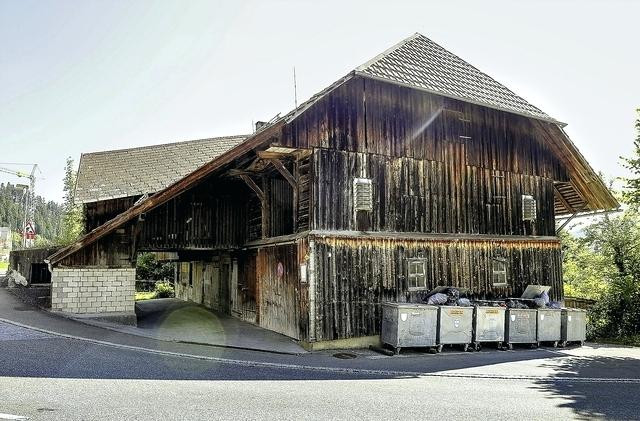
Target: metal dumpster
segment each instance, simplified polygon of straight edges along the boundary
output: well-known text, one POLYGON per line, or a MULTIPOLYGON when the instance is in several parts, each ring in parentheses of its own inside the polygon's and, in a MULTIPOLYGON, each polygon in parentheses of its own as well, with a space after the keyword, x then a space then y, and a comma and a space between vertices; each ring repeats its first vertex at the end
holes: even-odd
POLYGON ((505 336, 505 340, 509 349, 513 349, 513 344, 530 344, 537 345, 537 309, 522 309, 510 308, 506 310, 505 336))
POLYGON ((577 342, 581 347, 586 339, 586 311, 581 309, 573 309, 567 308, 561 310, 561 346, 566 346, 568 342, 577 342))
POLYGON ((482 343, 495 342, 501 348, 505 335, 505 307, 476 306, 474 310, 473 333, 473 343, 476 350, 480 350, 482 343))
POLYGON ((384 303, 382 306, 382 321, 381 340, 383 344, 387 344, 395 348, 396 355, 404 347, 435 347, 437 336, 436 332, 437 322, 438 307, 424 304, 396 303, 384 303))
POLYGON ((459 344, 463 345, 463 350, 467 350, 472 341, 473 319, 473 307, 439 306, 438 309, 438 353, 442 350, 443 345, 452 344, 459 344))
POLYGON ((538 318, 537 323, 537 343, 543 343, 545 342, 552 343, 555 348, 561 339, 561 309, 539 308, 537 311, 538 318))

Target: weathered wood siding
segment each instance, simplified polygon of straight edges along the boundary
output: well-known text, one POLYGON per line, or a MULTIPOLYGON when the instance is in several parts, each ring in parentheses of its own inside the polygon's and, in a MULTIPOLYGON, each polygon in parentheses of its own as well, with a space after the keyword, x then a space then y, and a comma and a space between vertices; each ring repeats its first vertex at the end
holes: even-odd
POLYGON ((561 181, 567 181, 566 170, 544 142, 527 118, 383 82, 354 78, 321 99, 284 129, 282 142, 289 146, 305 148, 319 147, 323 148, 401 157, 409 157, 444 162, 452 141, 460 145, 461 163, 495 170, 540 176, 561 181))
POLYGON ((85 233, 94 229, 120 214, 132 206, 139 197, 139 196, 107 200, 83 204, 83 213, 85 229, 85 233))
POLYGON ((249 226, 247 222, 248 210, 248 198, 251 194, 243 182, 230 179, 219 180, 210 179, 197 187, 186 192, 146 214, 139 224, 140 230, 137 248, 144 250, 175 250, 187 248, 216 249, 223 249, 241 246, 248 238, 249 226))
POLYGON ((444 240, 356 239, 328 238, 316 238, 313 251, 315 270, 315 340, 329 340, 378 334, 380 329, 381 303, 387 301, 410 302, 420 302, 423 292, 409 292, 407 285, 407 258, 424 258, 427 266, 427 290, 442 285, 467 288, 476 298, 491 298, 499 296, 520 296, 527 284, 540 284, 552 286, 551 297, 556 300, 562 298, 561 250, 559 241, 524 240, 519 241, 483 240, 444 240), (491 260, 495 258, 507 259, 508 288, 492 286, 491 260))
POLYGON ((387 83, 355 77, 322 98, 283 129, 282 143, 289 146, 313 149, 309 211, 306 216, 311 219, 311 229, 355 230, 352 205, 353 177, 373 178, 374 183, 374 211, 370 218, 369 231, 444 233, 481 233, 503 235, 554 235, 554 181, 568 181, 566 170, 529 119, 519 116, 387 83), (522 194, 531 194, 538 202, 538 216, 534 224, 522 222, 522 194))
POLYGON ((133 250, 133 239, 135 236, 135 229, 133 224, 129 223, 106 236, 84 247, 60 261, 58 265, 62 267, 92 267, 115 268, 126 268, 135 266, 135 260, 133 250))
POLYGON ((453 152, 444 162, 412 158, 397 158, 381 155, 317 149, 313 152, 315 185, 313 200, 317 205, 314 210, 313 228, 323 230, 356 230, 354 214, 353 181, 355 177, 371 178, 373 182, 373 211, 370 216, 370 225, 367 231, 411 232, 434 233, 464 233, 510 235, 554 235, 553 181, 542 177, 488 169, 463 164, 453 152), (523 193, 532 195, 538 201, 538 216, 534 225, 522 220, 522 197, 523 193))

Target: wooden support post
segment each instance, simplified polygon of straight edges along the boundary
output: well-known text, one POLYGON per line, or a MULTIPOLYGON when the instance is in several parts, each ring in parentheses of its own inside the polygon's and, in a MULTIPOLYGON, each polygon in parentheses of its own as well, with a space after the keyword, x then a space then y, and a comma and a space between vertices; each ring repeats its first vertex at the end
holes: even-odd
POLYGON ((294 190, 294 192, 297 188, 297 184, 296 180, 293 176, 288 170, 282 163, 279 159, 269 159, 269 160, 274 166, 278 171, 286 180, 291 185, 294 190))
POLYGON ((265 195, 263 191, 260 188, 248 175, 243 174, 239 176, 256 194, 260 201, 263 202, 265 201, 265 195))
POLYGON ((262 178, 263 182, 263 190, 247 175, 242 174, 240 177, 255 193, 259 199, 261 203, 261 224, 262 238, 268 238, 268 203, 266 199, 266 195, 264 191, 264 177, 262 178))

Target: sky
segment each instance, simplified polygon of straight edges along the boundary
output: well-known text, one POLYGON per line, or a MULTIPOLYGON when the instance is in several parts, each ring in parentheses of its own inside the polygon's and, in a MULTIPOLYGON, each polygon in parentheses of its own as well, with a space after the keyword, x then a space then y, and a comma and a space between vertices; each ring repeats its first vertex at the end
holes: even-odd
MULTIPOLYGON (((294 107, 293 67, 296 71, 298 103, 406 37, 419 32, 471 63, 556 119, 568 123, 566 131, 595 169, 610 177, 625 175, 618 158, 633 152, 635 109, 640 107, 640 1, 627 0, 447 1, 232 1, 0 0, 0 163, 37 163, 41 171, 36 186, 37 193, 50 200, 61 201, 65 159, 70 156, 77 164, 81 153, 252 132, 252 123, 286 113, 294 107)), ((0 173, 0 182, 20 182, 13 176, 0 173)), ((7 166, 26 171, 30 166, 7 166)))

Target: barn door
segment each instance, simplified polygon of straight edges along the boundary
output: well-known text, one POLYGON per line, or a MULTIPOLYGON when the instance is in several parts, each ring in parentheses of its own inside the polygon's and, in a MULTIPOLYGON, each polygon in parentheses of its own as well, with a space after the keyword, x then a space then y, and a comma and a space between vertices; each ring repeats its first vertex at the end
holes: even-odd
POLYGON ((259 309, 259 324, 263 327, 299 340, 298 317, 298 271, 296 254, 297 250, 295 244, 277 247, 271 247, 259 250, 258 255, 258 273, 260 302, 259 309))

